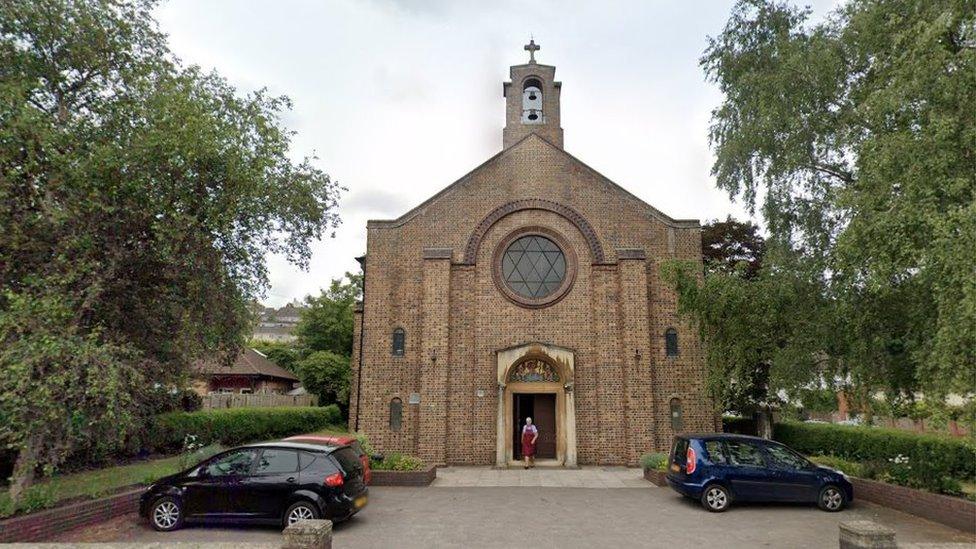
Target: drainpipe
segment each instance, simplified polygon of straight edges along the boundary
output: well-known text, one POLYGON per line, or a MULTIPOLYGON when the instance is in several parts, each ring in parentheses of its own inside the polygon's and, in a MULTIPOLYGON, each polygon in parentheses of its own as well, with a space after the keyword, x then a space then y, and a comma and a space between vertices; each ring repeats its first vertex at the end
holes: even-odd
POLYGON ((356 407, 356 414, 354 424, 354 431, 359 433, 360 425, 361 393, 361 384, 363 364, 363 342, 365 334, 364 329, 366 294, 366 272, 365 267, 366 255, 354 258, 360 264, 363 275, 362 280, 362 309, 360 313, 360 329, 357 378, 356 407))

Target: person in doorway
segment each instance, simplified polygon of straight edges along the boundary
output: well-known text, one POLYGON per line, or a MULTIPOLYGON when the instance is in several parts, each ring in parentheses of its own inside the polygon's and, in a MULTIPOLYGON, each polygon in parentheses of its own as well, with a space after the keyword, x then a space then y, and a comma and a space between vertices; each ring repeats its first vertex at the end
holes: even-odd
POLYGON ((534 467, 534 459, 536 452, 536 442, 539 435, 537 427, 532 422, 532 418, 527 416, 524 427, 523 425, 521 442, 522 446, 522 453, 525 464, 525 469, 529 469, 530 467, 534 467))

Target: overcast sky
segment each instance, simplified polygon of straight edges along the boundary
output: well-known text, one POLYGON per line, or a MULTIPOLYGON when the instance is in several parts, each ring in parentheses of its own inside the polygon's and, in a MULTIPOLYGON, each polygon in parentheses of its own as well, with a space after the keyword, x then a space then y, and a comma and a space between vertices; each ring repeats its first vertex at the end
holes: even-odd
MULTIPOLYGON (((175 54, 185 62, 216 70, 243 92, 263 87, 295 101, 284 122, 297 133, 294 142, 296 157, 316 154, 318 166, 348 189, 340 205, 342 224, 334 238, 316 242, 308 273, 277 257, 269 257, 272 286, 264 302, 276 306, 315 293, 345 272, 359 270, 354 257, 366 252, 366 220, 396 218, 501 150, 504 104, 501 83, 508 78, 508 67, 528 60, 523 46, 532 34, 541 46, 537 61, 556 66, 556 79, 562 81, 561 112, 565 149, 631 192, 674 218, 746 218, 745 210, 714 188, 707 134, 710 112, 722 99, 715 86, 706 82, 698 63, 708 37, 720 33, 733 3, 725 0, 628 2, 391 0, 304 1, 294 0, 167 0, 156 14, 175 54)), ((823 16, 836 0, 811 1, 816 17, 823 16)))

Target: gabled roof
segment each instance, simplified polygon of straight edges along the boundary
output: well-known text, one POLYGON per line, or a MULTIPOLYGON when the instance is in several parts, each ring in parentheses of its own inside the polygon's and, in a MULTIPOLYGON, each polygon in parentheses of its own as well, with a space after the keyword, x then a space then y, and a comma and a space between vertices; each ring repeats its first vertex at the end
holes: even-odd
POLYGON ((452 192, 457 187, 492 163, 522 146, 529 140, 534 138, 569 158, 573 162, 596 176, 606 184, 632 200, 654 217, 666 225, 683 228, 695 228, 701 226, 698 219, 675 219, 670 217, 611 180, 568 152, 535 133, 531 133, 518 142, 494 155, 484 162, 419 205, 397 218, 390 220, 369 220, 366 226, 388 228, 401 226, 446 195, 452 192))
POLYGON ((206 376, 221 375, 261 377, 266 377, 282 379, 293 381, 299 381, 295 375, 273 363, 260 353, 253 349, 247 348, 240 353, 233 363, 229 366, 222 365, 218 362, 213 360, 198 361, 192 368, 195 374, 206 376))

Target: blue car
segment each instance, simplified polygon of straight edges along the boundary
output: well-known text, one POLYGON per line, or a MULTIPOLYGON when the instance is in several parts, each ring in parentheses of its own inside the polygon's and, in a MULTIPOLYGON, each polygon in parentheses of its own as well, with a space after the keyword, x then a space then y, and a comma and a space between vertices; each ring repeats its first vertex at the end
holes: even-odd
POLYGON ((733 501, 778 502, 800 502, 817 503, 822 510, 833 512, 839 511, 853 500, 853 486, 842 472, 816 465, 783 444, 755 437, 720 433, 683 435, 676 437, 670 454, 667 480, 670 487, 682 495, 699 500, 706 509, 713 512, 726 511, 733 501))

